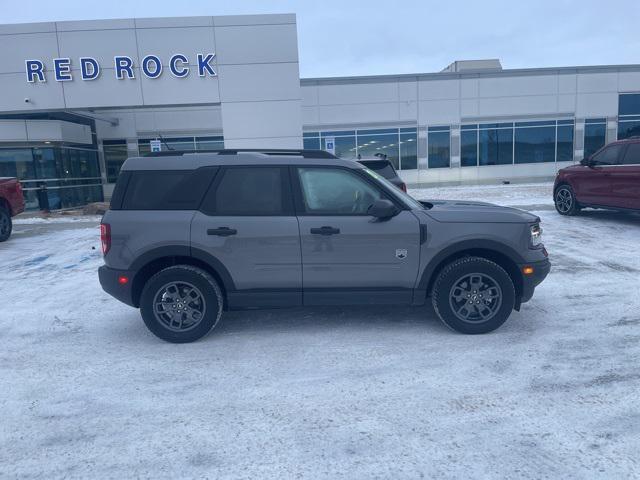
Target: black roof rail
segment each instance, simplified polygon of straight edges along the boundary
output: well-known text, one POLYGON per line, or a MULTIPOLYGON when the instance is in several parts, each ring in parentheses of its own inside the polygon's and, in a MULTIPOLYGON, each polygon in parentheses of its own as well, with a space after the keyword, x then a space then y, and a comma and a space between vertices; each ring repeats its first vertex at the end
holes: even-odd
POLYGON ((260 153, 268 155, 280 155, 301 156, 304 158, 329 158, 333 159, 337 157, 329 152, 323 150, 301 149, 212 149, 210 150, 184 151, 174 151, 172 150, 156 152, 152 152, 142 155, 146 157, 181 156, 186 154, 209 153, 214 153, 220 155, 235 155, 246 152, 251 153, 260 153))

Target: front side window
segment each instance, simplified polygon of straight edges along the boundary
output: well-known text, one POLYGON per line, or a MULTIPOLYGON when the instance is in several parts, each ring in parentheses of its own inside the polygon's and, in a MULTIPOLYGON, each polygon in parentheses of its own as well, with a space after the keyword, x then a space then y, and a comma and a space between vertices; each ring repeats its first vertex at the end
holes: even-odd
POLYGON ((230 167, 226 168, 216 188, 211 190, 207 195, 202 208, 207 214, 226 216, 279 216, 291 211, 287 204, 287 196, 283 190, 289 185, 284 181, 284 170, 280 167, 259 167, 230 167))
POLYGON ((354 173, 346 170, 327 168, 299 168, 299 176, 302 192, 304 210, 309 214, 328 215, 366 215, 369 208, 376 200, 382 198, 382 192, 354 173))
POLYGON ((624 158, 621 163, 624 165, 640 165, 640 143, 632 143, 629 144, 626 152, 624 158))
POLYGON ((613 165, 617 163, 617 161, 621 147, 621 145, 614 145, 607 147, 592 157, 592 161, 599 165, 613 165))

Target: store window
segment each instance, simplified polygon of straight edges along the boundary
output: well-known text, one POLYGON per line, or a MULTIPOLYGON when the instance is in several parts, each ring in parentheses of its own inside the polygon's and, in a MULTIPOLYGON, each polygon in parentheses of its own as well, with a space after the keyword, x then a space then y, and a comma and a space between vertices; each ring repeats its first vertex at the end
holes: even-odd
POLYGON ((126 140, 103 140, 103 153, 105 162, 106 174, 108 183, 115 183, 119 174, 122 165, 128 156, 126 140))
POLYGON ((566 162, 573 161, 574 157, 574 120, 560 120, 557 122, 556 145, 556 162, 566 162))
POLYGON ((499 123, 495 124, 479 124, 479 165, 504 165, 513 163, 513 138, 514 132, 512 123, 499 123))
POLYGON ((446 168, 450 167, 450 129, 447 125, 440 127, 429 127, 428 132, 428 168, 446 168))
POLYGON ((219 150, 224 149, 224 140, 222 136, 207 136, 205 137, 195 137, 196 150, 219 150))
POLYGON ((585 119, 584 136, 584 158, 588 158, 606 144, 606 118, 585 119))
POLYGON ((623 139, 635 136, 640 136, 640 93, 626 93, 619 95, 618 120, 618 126, 617 139, 623 139))
POLYGON ((358 130, 358 144, 357 155, 363 158, 379 156, 384 155, 393 165, 395 169, 400 169, 400 143, 398 129, 381 129, 377 130, 358 130))

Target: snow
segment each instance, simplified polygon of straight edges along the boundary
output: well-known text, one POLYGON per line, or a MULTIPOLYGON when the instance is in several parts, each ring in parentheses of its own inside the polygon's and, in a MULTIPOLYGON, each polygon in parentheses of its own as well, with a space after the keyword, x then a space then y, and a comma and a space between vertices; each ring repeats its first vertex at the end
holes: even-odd
MULTIPOLYGON (((325 308, 227 312, 218 328, 202 341, 186 345, 165 344, 147 331, 137 311, 118 302, 100 290, 95 269, 102 263, 97 223, 71 222, 54 225, 16 225, 17 236, 0 245, 1 344, 0 359, 0 478, 347 478, 630 478, 639 476, 640 426, 640 334, 639 257, 640 216, 595 211, 567 219, 546 208, 535 211, 541 218, 554 269, 532 299, 499 330, 485 336, 465 336, 451 332, 438 321, 430 307, 325 308)), ((415 193, 422 198, 459 198, 501 202, 543 201, 549 185, 527 186, 438 188, 415 193)))

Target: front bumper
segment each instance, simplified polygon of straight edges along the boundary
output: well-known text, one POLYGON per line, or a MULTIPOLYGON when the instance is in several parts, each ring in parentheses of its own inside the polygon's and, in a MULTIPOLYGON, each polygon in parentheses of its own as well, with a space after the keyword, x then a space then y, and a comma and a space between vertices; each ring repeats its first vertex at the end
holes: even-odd
POLYGON ((120 301, 130 306, 137 307, 134 302, 133 297, 133 290, 132 286, 133 280, 133 272, 125 270, 114 269, 106 266, 101 266, 98 271, 99 281, 104 291, 120 301), (122 285, 119 280, 123 276, 127 278, 128 282, 122 285))
POLYGON ((531 299, 537 286, 546 278, 549 273, 551 268, 550 260, 546 259, 541 261, 519 265, 520 271, 522 274, 522 292, 520 300, 520 303, 525 303, 531 299), (523 273, 523 267, 533 267, 533 273, 528 275, 523 273))

